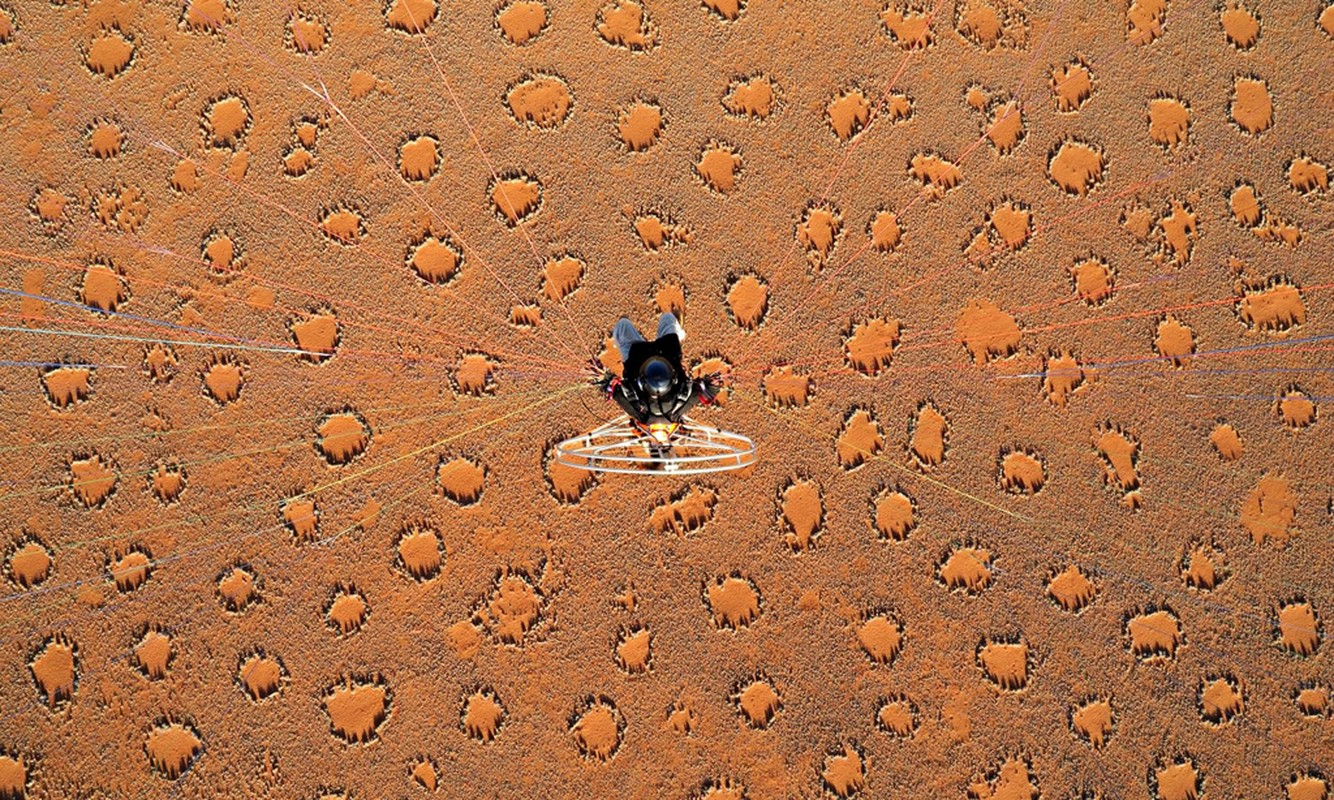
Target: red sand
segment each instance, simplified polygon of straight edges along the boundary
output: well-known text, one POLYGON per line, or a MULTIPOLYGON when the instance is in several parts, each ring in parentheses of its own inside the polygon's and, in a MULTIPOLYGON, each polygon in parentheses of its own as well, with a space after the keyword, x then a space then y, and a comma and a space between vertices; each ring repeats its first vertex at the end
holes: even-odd
POLYGON ((1004 0, 820 3, 505 0, 499 3, 29 1, 0 4, 0 273, 2 327, 2 358, 49 366, 0 366, 0 797, 883 797, 1325 797, 1331 777, 1331 440, 1328 324, 1331 290, 1329 87, 1334 5, 1132 0, 1115 5, 1004 0), (760 464, 743 473, 694 479, 597 476, 550 462, 551 444, 614 414, 580 378, 589 357, 620 369, 607 332, 621 313, 648 329, 667 308, 684 317, 688 368, 733 375, 724 404, 698 416, 758 441, 760 464))

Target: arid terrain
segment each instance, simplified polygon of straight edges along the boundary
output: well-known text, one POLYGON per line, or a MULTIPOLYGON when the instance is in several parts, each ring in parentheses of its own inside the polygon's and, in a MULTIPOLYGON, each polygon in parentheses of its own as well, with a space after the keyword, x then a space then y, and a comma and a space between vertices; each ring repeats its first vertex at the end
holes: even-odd
POLYGON ((1327 0, 897 0, 838 3, 745 0, 0 0, 0 798, 960 798, 1326 799, 1334 776, 1334 425, 1333 326, 1334 6, 1327 0), (756 467, 699 477, 598 475, 551 462, 553 444, 617 415, 584 376, 588 358, 621 367, 609 331, 623 313, 649 332, 664 309, 682 316, 688 367, 732 376, 723 403, 696 416, 758 443, 756 467))

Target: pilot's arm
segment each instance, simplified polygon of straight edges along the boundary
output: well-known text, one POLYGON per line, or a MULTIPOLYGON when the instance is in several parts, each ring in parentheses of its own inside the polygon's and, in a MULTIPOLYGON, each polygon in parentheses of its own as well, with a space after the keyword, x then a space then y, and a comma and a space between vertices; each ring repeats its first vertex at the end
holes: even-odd
POLYGON ((679 405, 676 414, 678 420, 685 415, 696 405, 711 406, 715 404, 717 396, 722 387, 720 380, 717 375, 708 375, 691 382, 688 392, 679 405))

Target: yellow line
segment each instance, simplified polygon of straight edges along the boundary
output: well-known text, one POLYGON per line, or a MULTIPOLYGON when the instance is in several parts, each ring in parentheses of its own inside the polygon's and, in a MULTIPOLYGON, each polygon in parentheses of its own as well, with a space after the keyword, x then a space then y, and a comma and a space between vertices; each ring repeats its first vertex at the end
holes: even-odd
POLYGON ((540 398, 532 403, 473 427, 443 438, 383 463, 316 486, 307 491, 289 498, 289 501, 306 497, 332 487, 378 471, 394 464, 417 456, 460 437, 486 428, 528 411, 556 398, 587 386, 585 382, 579 382, 540 398))
MULTIPOLYGON (((1037 519, 1005 508, 925 474, 917 472, 892 460, 885 460, 896 469, 913 477, 918 478, 960 496, 1034 526, 1061 528, 1060 523, 1037 519)), ((1250 607, 1217 603, 1235 612, 1255 614, 1250 607)), ((879 456, 855 445, 853 447, 867 457, 864 464, 879 456)), ((810 433, 817 434, 821 433, 813 427, 794 419, 792 423, 804 428, 810 433)), ((1114 536, 1111 540, 1124 550, 1127 542, 1114 536)), ((1048 552, 1069 556, 1068 552, 1052 547, 1048 552)), ((1127 583, 1136 583, 1137 579, 1127 575, 1120 579, 1127 583)), ((1157 629, 1145 626, 1160 633, 1173 633, 1170 631, 1157 629)), ((971 557, 985 568, 987 565, 978 558, 971 557)), ((762 409, 768 409, 756 399, 755 404, 762 409)))
MULTIPOLYGON (((890 459, 883 459, 894 468, 914 478, 923 480, 958 496, 965 498, 1014 518, 1030 524, 1037 524, 1038 520, 1021 513, 1003 507, 925 474, 911 469, 890 459)), ((883 453, 875 453, 855 445, 851 446, 865 457, 863 463, 868 463, 874 459, 883 457, 883 453)), ((806 429, 809 434, 821 434, 813 427, 793 418, 790 422, 806 429)), ((753 400, 757 407, 767 410, 765 406, 757 400, 753 400)))
POLYGON ((939 487, 959 496, 972 500, 984 506, 1030 524, 1037 524, 1038 520, 998 505, 925 474, 913 470, 896 462, 887 459, 887 463, 900 471, 939 487))
MULTIPOLYGON (((245 457, 270 454, 300 448, 310 443, 303 438, 262 448, 235 452, 226 452, 213 457, 170 463, 172 467, 189 468, 216 464, 245 457)), ((97 477, 0 494, 0 500, 35 495, 64 489, 75 490, 80 487, 101 484, 107 481, 107 477, 97 477)), ((455 409, 415 417, 395 420, 384 424, 373 430, 372 433, 381 433, 428 421, 447 418, 468 413, 464 410, 455 409)), ((158 464, 149 468, 115 473, 113 484, 124 478, 148 477, 158 469, 158 464)), ((363 436, 363 432, 359 430, 322 437, 325 442, 363 436)), ((534 390, 518 394, 522 397, 532 396, 538 390, 534 390)), ((451 401, 443 401, 436 406, 446 405, 451 401)))
MULTIPOLYGON (((527 410, 537 405, 588 385, 580 383, 549 395, 524 408, 494 419, 470 429, 440 440, 425 447, 396 459, 409 458, 418 453, 445 443, 453 439, 484 428, 527 410)), ((335 533, 317 540, 313 543, 322 546, 329 545, 354 529, 362 525, 362 521, 358 520, 335 533)), ((420 492, 427 487, 423 485, 411 490, 384 504, 377 510, 376 515, 382 514, 384 510, 420 492)), ((311 492, 317 491, 325 487, 315 487, 311 492)), ((379 467, 388 466, 387 462, 379 467)))

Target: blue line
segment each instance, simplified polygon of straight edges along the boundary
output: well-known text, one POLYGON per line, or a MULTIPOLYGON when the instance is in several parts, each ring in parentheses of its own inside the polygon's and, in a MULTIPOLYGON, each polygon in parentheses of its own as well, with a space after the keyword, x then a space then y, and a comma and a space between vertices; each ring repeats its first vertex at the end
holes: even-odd
POLYGON ((23 367, 56 368, 70 367, 75 368, 97 368, 120 369, 128 368, 124 365, 111 364, 74 363, 56 362, 25 361, 0 361, 0 366, 9 367, 23 367))
POLYGON ((1238 369, 1216 370, 1191 370, 1189 374, 1258 374, 1281 373, 1317 373, 1334 372, 1334 368, 1322 367, 1275 367, 1272 368, 1238 369))
POLYGON ((97 307, 66 300, 0 287, 0 294, 32 299, 64 306, 151 324, 177 330, 202 334, 212 337, 225 339, 237 342, 253 344, 265 344, 258 340, 248 339, 211 330, 180 325, 152 318, 129 314, 112 310, 105 310, 97 307))
POLYGON ((1184 396, 1191 398, 1213 399, 1258 400, 1273 403, 1289 400, 1307 400, 1314 403, 1334 401, 1334 396, 1310 396, 1293 394, 1293 395, 1268 395, 1196 394, 1188 393, 1184 396))
POLYGON ((1076 374, 1085 372, 1115 369, 1120 367, 1175 360, 1184 361, 1194 358, 1211 355, 1237 353, 1294 344, 1334 340, 1334 333, 1280 341, 1266 342, 1229 348, 1202 351, 1176 356, 1168 355, 1118 361, 1089 363, 1073 368, 1024 373, 1015 375, 994 376, 993 379, 1000 380, 1045 377, 1049 375, 1076 374))

